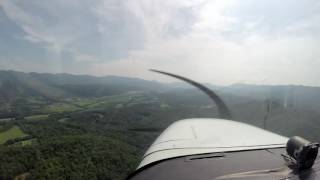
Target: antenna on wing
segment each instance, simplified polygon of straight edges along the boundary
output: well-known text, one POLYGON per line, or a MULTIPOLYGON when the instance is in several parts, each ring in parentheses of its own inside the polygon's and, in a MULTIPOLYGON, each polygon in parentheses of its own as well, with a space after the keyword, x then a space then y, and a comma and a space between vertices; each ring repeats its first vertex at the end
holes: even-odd
POLYGON ((196 87, 209 96, 214 102, 217 106, 219 115, 220 118, 225 119, 231 119, 232 117, 230 110, 228 108, 221 98, 213 91, 203 85, 199 83, 184 77, 170 73, 153 69, 150 69, 150 71, 166 75, 179 79, 188 83, 196 87))

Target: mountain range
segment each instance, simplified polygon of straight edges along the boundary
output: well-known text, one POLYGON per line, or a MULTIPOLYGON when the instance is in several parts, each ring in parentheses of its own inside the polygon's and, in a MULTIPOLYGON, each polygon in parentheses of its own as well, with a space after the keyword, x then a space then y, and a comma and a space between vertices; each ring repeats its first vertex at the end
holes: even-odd
MULTIPOLYGON (((49 101, 58 101, 65 98, 76 97, 101 97, 138 91, 151 93, 160 98, 177 105, 181 104, 198 106, 199 108, 208 107, 212 107, 212 112, 216 111, 215 106, 207 97, 197 90, 189 86, 182 83, 175 83, 171 84, 134 78, 112 76, 98 77, 86 75, 57 74, 41 73, 28 73, 13 71, 0 71, 0 102, 3 106, 6 104, 12 104, 17 98, 40 97, 49 101)), ((227 104, 233 115, 233 119, 246 122, 261 127, 266 126, 266 128, 281 134, 288 135, 294 135, 299 133, 312 139, 320 139, 320 135, 317 133, 320 128, 320 87, 316 87, 289 85, 279 85, 277 86, 263 85, 236 84, 228 86, 217 86, 208 84, 208 86, 215 90, 227 104)))

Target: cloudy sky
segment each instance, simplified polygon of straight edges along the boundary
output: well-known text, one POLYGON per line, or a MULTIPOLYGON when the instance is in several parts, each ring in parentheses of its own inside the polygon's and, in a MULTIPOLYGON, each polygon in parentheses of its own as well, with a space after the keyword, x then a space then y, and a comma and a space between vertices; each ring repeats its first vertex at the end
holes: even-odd
POLYGON ((0 69, 10 69, 29 72, 31 71, 56 73, 65 72, 76 74, 89 74, 101 76, 108 75, 116 75, 136 77, 152 80, 167 81, 171 79, 146 71, 151 68, 173 72, 199 81, 225 85, 234 83, 279 84, 298 84, 320 86, 320 0, 181 0, 34 0, 30 1, 12 0, 0 0, 0 69))

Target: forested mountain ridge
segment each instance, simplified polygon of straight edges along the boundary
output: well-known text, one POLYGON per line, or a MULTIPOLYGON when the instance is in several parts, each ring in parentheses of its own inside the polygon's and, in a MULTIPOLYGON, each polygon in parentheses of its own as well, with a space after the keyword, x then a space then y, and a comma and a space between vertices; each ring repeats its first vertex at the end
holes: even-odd
POLYGON ((15 95, 36 95, 40 96, 57 98, 61 97, 78 96, 100 96, 114 94, 118 94, 129 91, 146 90, 156 90, 163 89, 165 85, 156 82, 148 81, 136 78, 120 77, 116 76, 112 76, 98 77, 86 75, 57 74, 41 73, 26 73, 14 71, 0 71, 0 77, 1 97, 6 95, 2 93, 6 93, 10 91, 17 94, 15 95))

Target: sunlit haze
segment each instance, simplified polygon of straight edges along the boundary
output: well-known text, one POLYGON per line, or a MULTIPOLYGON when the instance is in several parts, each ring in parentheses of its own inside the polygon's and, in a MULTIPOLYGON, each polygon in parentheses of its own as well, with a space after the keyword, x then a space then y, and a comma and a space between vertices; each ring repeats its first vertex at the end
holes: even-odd
POLYGON ((24 1, 11 0, 0 0, 0 69, 33 72, 87 74, 100 76, 111 75, 135 77, 151 80, 164 81, 176 81, 148 71, 151 68, 158 69, 182 75, 203 82, 222 85, 237 83, 262 84, 296 84, 320 86, 319 70, 320 64, 320 0, 259 0, 214 0, 210 1, 198 0, 60 0, 51 1, 45 0, 24 1))

